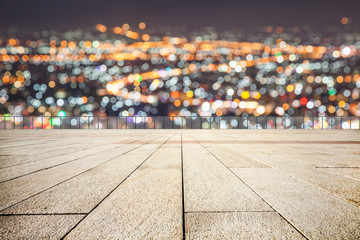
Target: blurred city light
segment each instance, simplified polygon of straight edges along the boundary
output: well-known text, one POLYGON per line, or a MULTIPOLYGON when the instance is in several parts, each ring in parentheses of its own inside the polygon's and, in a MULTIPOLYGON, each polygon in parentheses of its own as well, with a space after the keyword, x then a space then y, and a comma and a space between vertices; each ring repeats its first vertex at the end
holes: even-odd
POLYGON ((360 116, 360 63, 360 32, 347 23, 351 20, 345 17, 340 20, 347 28, 331 27, 316 31, 308 27, 297 27, 289 28, 268 26, 256 31, 240 32, 223 32, 210 28, 182 34, 170 30, 165 34, 147 27, 145 22, 140 22, 137 28, 133 29, 129 24, 125 23, 120 26, 109 26, 99 23, 91 30, 77 30, 64 32, 46 31, 29 33, 19 30, 10 29, 0 37, 0 114, 31 116, 154 116, 158 115, 177 116, 258 116, 262 115, 295 116, 360 116), (334 35, 335 30, 343 31, 334 35))

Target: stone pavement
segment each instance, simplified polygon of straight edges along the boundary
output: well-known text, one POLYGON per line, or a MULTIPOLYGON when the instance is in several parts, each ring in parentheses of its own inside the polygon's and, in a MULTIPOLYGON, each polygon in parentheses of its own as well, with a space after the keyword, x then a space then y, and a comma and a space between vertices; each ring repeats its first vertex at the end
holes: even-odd
POLYGON ((6 130, 0 132, 0 239, 184 239, 360 239, 360 130, 6 130))

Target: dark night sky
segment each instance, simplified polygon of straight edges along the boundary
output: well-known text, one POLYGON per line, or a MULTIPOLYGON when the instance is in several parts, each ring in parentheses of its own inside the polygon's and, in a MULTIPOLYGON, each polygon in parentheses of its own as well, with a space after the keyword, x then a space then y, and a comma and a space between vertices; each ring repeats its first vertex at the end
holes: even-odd
POLYGON ((102 23, 111 27, 128 23, 132 26, 137 26, 140 21, 145 21, 149 27, 162 27, 185 26, 189 28, 196 28, 210 26, 228 29, 233 28, 246 28, 266 25, 283 26, 291 26, 307 24, 320 26, 338 24, 343 16, 350 17, 355 24, 360 24, 360 0, 272 0, 251 0, 247 1, 237 0, 220 0, 216 1, 208 0, 186 0, 182 1, 158 0, 129 0, 125 1, 117 0, 63 0, 59 1, 43 0, 1 0, 0 27, 5 28, 13 25, 23 27, 29 27, 33 29, 71 29, 79 27, 90 27, 98 23, 102 23))

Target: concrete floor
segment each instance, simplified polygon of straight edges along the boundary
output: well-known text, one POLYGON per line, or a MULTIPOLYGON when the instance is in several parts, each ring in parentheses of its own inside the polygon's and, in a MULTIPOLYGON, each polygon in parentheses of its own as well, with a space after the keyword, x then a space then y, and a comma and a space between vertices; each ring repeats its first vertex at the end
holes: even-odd
POLYGON ((360 239, 360 130, 150 130, 6 130, 0 132, 0 239, 99 239, 182 239, 185 234, 185 239, 360 239))

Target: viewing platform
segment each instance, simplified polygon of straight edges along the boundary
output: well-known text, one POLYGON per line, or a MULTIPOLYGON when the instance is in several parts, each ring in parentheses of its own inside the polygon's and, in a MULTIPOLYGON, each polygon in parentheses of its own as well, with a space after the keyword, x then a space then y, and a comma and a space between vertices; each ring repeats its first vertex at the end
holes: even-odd
POLYGON ((30 130, 0 130, 0 239, 208 239, 360 239, 360 131, 333 129, 320 130, 278 129, 255 130, 155 129, 118 130, 114 129, 76 129, 30 130))

